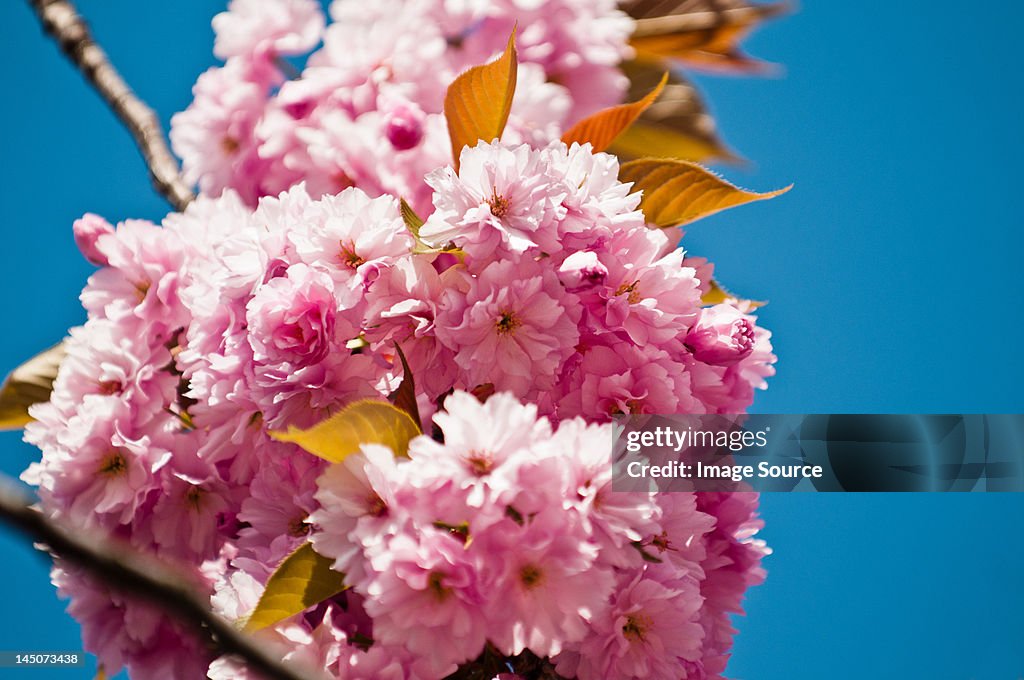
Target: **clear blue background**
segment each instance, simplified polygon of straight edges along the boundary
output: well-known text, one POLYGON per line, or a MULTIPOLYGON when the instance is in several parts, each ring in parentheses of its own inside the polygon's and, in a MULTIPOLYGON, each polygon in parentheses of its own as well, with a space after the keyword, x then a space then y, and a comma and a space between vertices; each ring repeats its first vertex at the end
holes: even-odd
MULTIPOLYGON (((1020 358, 1024 207, 1020 166, 1024 143, 1020 57, 1015 44, 1024 25, 1024 6, 1011 0, 989 2, 981 12, 953 2, 808 2, 798 14, 769 24, 747 43, 754 53, 786 66, 780 79, 700 79, 728 142, 755 163, 725 174, 757 190, 797 184, 786 197, 729 212, 693 226, 687 242, 692 252, 713 258, 720 280, 741 294, 772 301, 761 318, 775 333, 779 374, 755 405, 760 412, 1023 412, 1024 363, 1020 358)), ((767 584, 751 591, 730 673, 749 680, 843 678, 1013 679, 1024 676, 1024 550, 1021 546, 1024 495, 767 495, 762 506, 772 547, 767 584)), ((0 112, 0 230, 0 283, 7 304, 0 341, 0 370, 8 370, 84 319, 76 298, 90 270, 74 248, 69 225, 81 213, 92 210, 109 218, 161 217, 167 208, 150 188, 142 162, 125 132, 36 26, 25 2, 0 3, 0 60, 5 100, 0 112)), ((195 76, 212 63, 210 18, 223 4, 213 0, 168 3, 80 0, 80 7, 124 76, 164 119, 187 105, 195 76)), ((0 530, 1 649, 79 648, 78 632, 48 583, 46 564, 20 538, 0 530)), ((38 455, 11 433, 0 435, 0 469, 13 476, 38 455)), ((2 677, 51 677, 44 671, 1 671, 2 677)), ((86 677, 79 670, 52 677, 86 677)))

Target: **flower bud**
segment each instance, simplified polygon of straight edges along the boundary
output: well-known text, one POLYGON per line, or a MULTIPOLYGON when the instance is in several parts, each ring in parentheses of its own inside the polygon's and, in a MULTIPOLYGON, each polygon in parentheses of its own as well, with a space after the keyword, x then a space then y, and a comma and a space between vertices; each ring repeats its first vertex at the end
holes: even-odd
POLYGON ((754 343, 754 326, 738 309, 726 304, 719 304, 702 310, 700 318, 683 342, 697 360, 707 364, 721 366, 730 366, 745 358, 752 352, 754 343))
POLYGON ((608 274, 608 270, 599 260, 596 253, 589 251, 577 251, 565 259, 559 269, 558 274, 559 279, 566 289, 573 292, 592 287, 603 283, 608 274))
POLYGON ((393 147, 397 150, 402 151, 414 148, 421 142, 424 134, 423 124, 425 116, 422 111, 413 105, 402 104, 393 109, 386 119, 385 135, 393 147))
POLYGON ((100 266, 108 266, 108 257, 98 248, 98 241, 101 236, 114 233, 114 228, 106 220, 99 216, 91 213, 87 213, 73 222, 73 233, 76 245, 84 256, 90 263, 100 266))

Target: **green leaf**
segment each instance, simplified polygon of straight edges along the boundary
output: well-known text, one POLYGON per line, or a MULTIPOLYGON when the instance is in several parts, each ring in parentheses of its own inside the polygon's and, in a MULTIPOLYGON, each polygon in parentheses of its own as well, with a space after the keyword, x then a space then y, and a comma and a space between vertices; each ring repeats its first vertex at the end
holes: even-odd
POLYGON ((301 612, 345 590, 344 575, 330 568, 333 561, 316 553, 308 542, 298 548, 283 561, 271 576, 254 610, 249 616, 243 629, 249 632, 254 632, 272 625, 301 612))
POLYGON ((406 226, 418 243, 419 237, 420 230, 424 223, 424 220, 418 216, 414 210, 407 202, 404 198, 400 198, 400 209, 401 215, 406 226))
POLYGON ((396 352, 403 368, 403 374, 402 381, 396 390, 389 395, 389 400, 398 408, 407 413, 418 424, 422 423, 418 408, 414 377, 403 351, 396 342, 396 352))
POLYGON ((669 75, 664 73, 660 81, 646 96, 634 102, 604 109, 578 122, 562 136, 562 140, 566 145, 590 143, 595 153, 604 151, 624 132, 629 129, 645 110, 655 102, 667 84, 669 75))
POLYGON ((404 222, 408 230, 413 237, 415 244, 412 250, 413 254, 433 255, 443 253, 450 253, 458 256, 462 256, 462 251, 454 247, 434 247, 420 239, 420 230, 425 221, 417 215, 414 210, 404 199, 400 199, 400 211, 404 222))
POLYGON ((738 188, 698 165, 685 161, 673 159, 642 159, 621 164, 619 175, 620 181, 633 183, 633 191, 643 191, 640 206, 648 222, 660 227, 668 227, 687 224, 720 211, 749 202, 769 199, 788 191, 791 186, 773 192, 757 193, 738 188))
POLYGON ((33 420, 28 413, 28 408, 34 404, 48 401, 61 362, 65 355, 65 346, 61 343, 50 348, 21 365, 10 374, 0 387, 0 430, 9 430, 21 428, 33 420))
POLYGON ((419 423, 414 421, 408 413, 384 401, 366 400, 353 403, 334 415, 308 429, 304 430, 290 426, 286 432, 270 432, 271 437, 279 441, 295 443, 307 451, 332 463, 341 462, 350 455, 358 452, 361 444, 379 444, 389 447, 397 457, 406 457, 410 440, 421 434, 419 423))
POLYGON ((516 85, 518 64, 515 43, 515 28, 513 30, 504 53, 494 62, 471 68, 456 78, 447 90, 444 105, 444 110, 452 146, 454 167, 458 170, 461 151, 465 146, 474 146, 480 140, 487 142, 500 138, 507 122, 516 85))

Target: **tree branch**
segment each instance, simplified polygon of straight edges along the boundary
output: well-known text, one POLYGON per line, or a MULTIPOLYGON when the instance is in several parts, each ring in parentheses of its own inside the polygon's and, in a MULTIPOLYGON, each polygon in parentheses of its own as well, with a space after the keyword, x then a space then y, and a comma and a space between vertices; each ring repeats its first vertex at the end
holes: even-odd
POLYGON ((104 540, 77 530, 73 532, 60 526, 32 507, 9 479, 0 477, 0 521, 6 522, 42 545, 36 548, 86 569, 110 587, 148 600, 192 629, 200 636, 209 638, 214 648, 220 652, 238 657, 251 669, 271 680, 307 680, 304 676, 284 665, 261 648, 257 642, 217 614, 176 576, 159 563, 104 540))
POLYGON ((180 175, 178 163, 168 148, 158 119, 154 112, 136 96, 111 63, 105 52, 94 41, 86 24, 70 0, 28 0, 39 18, 46 33, 58 42, 61 49, 103 98, 132 135, 149 169, 153 185, 178 211, 182 210, 195 198, 190 188, 180 175))

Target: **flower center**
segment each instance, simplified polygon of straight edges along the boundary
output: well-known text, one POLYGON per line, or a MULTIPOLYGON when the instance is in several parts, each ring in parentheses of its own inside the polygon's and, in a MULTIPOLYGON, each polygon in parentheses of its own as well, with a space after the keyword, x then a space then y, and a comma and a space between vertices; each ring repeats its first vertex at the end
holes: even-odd
POLYGON ((376 493, 372 493, 367 499, 367 515, 378 518, 386 516, 388 509, 387 504, 376 493))
POLYGON ((640 399, 633 398, 624 400, 621 406, 616 402, 612 403, 608 409, 609 415, 613 416, 629 414, 640 414, 643 410, 643 401, 640 399))
POLYGON ((240 142, 231 136, 225 136, 221 141, 221 149, 228 155, 233 155, 240 149, 240 142))
POLYGON ((651 619, 641 614, 628 615, 626 622, 622 627, 623 635, 629 640, 636 642, 644 642, 646 634, 652 623, 651 619))
POLYGON ((627 301, 631 304, 636 304, 642 299, 638 288, 639 282, 635 281, 631 283, 624 283, 614 292, 616 297, 627 293, 627 301))
POLYGON ((465 458, 469 468, 476 476, 482 476, 487 474, 493 469, 494 465, 493 457, 488 452, 481 452, 473 451, 465 458))
POLYGON ((305 516, 293 518, 288 524, 288 534, 293 537, 299 537, 307 535, 310 531, 311 527, 306 521, 307 517, 305 516))
POLYGON ((341 241, 340 246, 341 250, 340 254, 340 258, 343 264, 352 269, 356 269, 360 266, 365 263, 364 259, 356 253, 354 243, 341 241))
POLYGON ((99 383, 99 390, 100 394, 109 396, 121 393, 123 387, 121 382, 116 380, 112 380, 108 381, 103 381, 99 383))
POLYGON ((490 211, 492 215, 499 219, 507 215, 511 207, 509 199, 503 196, 497 194, 496 187, 492 191, 492 197, 487 202, 490 207, 490 211))
POLYGON ((523 585, 528 589, 532 589, 540 585, 543 580, 543 573, 536 565, 528 564, 521 568, 520 573, 520 578, 523 585))
POLYGON ((660 552, 665 552, 671 549, 671 543, 667 533, 663 532, 653 537, 650 544, 660 552))
POLYGON ((509 311, 503 311, 495 323, 496 328, 499 335, 510 335, 523 323, 517 318, 513 312, 509 311))
POLYGON ((431 572, 428 577, 427 585, 430 591, 438 601, 444 601, 452 591, 444 585, 444 574, 439 572, 431 572))
POLYGON ((185 495, 185 500, 189 507, 195 511, 199 510, 204 491, 199 486, 190 486, 185 495))
POLYGON ((121 475, 127 470, 127 463, 124 456, 120 451, 115 450, 110 452, 100 465, 99 472, 110 477, 116 477, 121 475))

